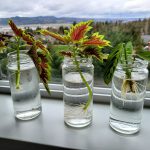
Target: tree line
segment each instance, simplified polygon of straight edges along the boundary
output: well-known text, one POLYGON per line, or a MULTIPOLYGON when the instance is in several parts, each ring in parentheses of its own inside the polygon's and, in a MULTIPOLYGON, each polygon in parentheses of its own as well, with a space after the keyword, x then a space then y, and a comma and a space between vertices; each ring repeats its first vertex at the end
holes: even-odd
MULTIPOLYGON (((136 21, 127 22, 121 21, 107 22, 109 21, 101 22, 93 22, 92 27, 93 25, 93 30, 90 32, 98 32, 101 34, 105 35, 105 38, 110 41, 112 46, 113 47, 118 44, 118 43, 131 41, 133 44, 136 50, 141 49, 144 45, 145 44, 142 38, 141 39, 141 35, 150 35, 150 18, 148 19, 140 19, 136 21)), ((35 36, 39 39, 46 45, 48 49, 52 54, 53 59, 53 63, 52 68, 53 66, 52 75, 52 76, 55 81, 59 80, 55 77, 61 78, 61 66, 63 59, 63 57, 60 57, 58 53, 57 53, 57 48, 59 49, 60 48, 67 48, 64 46, 62 47, 62 43, 53 39, 45 38, 44 38, 40 35, 38 31, 42 28, 40 27, 38 27, 34 30, 28 27, 26 27, 24 31, 29 32, 35 36), (57 47, 56 49, 56 44, 57 46, 57 47)), ((103 72, 103 64, 95 60, 93 60, 93 63, 95 67, 95 78, 102 76, 103 72)), ((47 27, 47 30, 58 33, 63 34, 64 34, 64 30, 68 30, 68 26, 60 26, 59 28, 47 27)), ((108 47, 103 50, 108 53, 112 51, 112 49, 111 47, 108 47)), ((5 74, 6 72, 6 66, 5 68, 2 64, 2 69, 3 67, 5 74)), ((0 55, 4 57, 7 55, 0 55)), ((76 24, 76 22, 73 22, 73 24, 76 24)), ((6 51, 9 52, 9 50, 6 51)), ((4 63, 5 65, 7 64, 5 63, 4 63)))

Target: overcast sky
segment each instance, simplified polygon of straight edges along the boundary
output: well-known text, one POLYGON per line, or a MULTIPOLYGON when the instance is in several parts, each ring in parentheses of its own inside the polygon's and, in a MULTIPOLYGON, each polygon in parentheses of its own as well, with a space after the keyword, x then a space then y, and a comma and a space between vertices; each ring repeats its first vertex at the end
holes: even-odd
POLYGON ((34 16, 49 16, 64 17, 62 16, 69 17, 89 17, 93 18, 108 17, 150 17, 150 0, 0 0, 0 18, 8 17, 21 16, 25 16, 29 17, 34 16))

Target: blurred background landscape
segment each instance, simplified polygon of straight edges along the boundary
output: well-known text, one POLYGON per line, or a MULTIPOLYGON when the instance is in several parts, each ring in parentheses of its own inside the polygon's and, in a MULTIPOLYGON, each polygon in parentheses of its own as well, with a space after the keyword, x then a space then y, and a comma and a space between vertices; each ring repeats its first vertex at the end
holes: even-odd
MULTIPOLYGON (((81 21, 93 20, 92 28, 93 26, 92 32, 99 32, 100 34, 104 34, 106 39, 111 41, 112 47, 121 42, 125 42, 132 41, 134 46, 134 51, 143 49, 147 45, 150 40, 150 14, 149 10, 150 6, 148 0, 125 0, 121 1, 115 0, 112 1, 108 0, 105 4, 102 0, 88 1, 82 0, 76 3, 71 0, 59 0, 55 2, 51 0, 49 2, 41 3, 44 1, 38 0, 36 2, 33 0, 29 3, 23 1, 13 0, 15 1, 7 0, 4 3, 0 2, 0 33, 9 34, 13 34, 8 25, 8 19, 12 19, 19 27, 30 33, 34 35, 36 39, 40 39, 51 53, 53 58, 52 67, 52 79, 51 83, 62 83, 61 68, 63 57, 58 54, 59 50, 64 50, 69 48, 53 38, 41 36, 37 31, 41 29, 46 29, 58 33, 63 34, 64 30, 68 30, 70 26, 75 24, 81 21)), ((94 59, 93 62, 95 69, 94 75, 95 81, 95 86, 108 87, 103 82, 102 78, 103 74, 104 65, 94 59)), ((12 51, 13 45, 9 44, 9 48, 6 49, 3 54, 0 55, 0 80, 7 80, 7 61, 6 57, 8 52, 12 51)), ((106 47, 103 51, 109 54, 112 50, 111 47, 106 47)), ((148 84, 150 90, 150 81, 148 84)), ((26 49, 26 47, 23 48, 26 49)))

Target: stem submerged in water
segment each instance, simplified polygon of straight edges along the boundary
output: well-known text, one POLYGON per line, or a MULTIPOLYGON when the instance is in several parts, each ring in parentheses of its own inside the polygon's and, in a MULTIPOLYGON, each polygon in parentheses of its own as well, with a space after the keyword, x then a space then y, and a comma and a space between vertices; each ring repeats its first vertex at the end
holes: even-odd
POLYGON ((20 89, 20 51, 19 47, 20 43, 20 38, 16 38, 17 44, 17 64, 16 77, 16 89, 20 89))
POLYGON ((125 47, 124 49, 124 54, 126 66, 125 67, 125 71, 126 77, 127 79, 131 79, 131 70, 128 69, 129 66, 128 65, 127 53, 125 47))
POLYGON ((125 72, 125 79, 123 81, 122 88, 121 86, 122 95, 125 99, 126 97, 126 93, 130 92, 135 93, 136 93, 137 89, 136 91, 137 86, 135 81, 131 79, 131 77, 132 67, 131 69, 128 63, 127 52, 125 48, 124 49, 124 54, 125 64, 125 68, 123 69, 125 72))
POLYGON ((82 73, 80 68, 79 63, 77 60, 75 50, 74 51, 74 57, 76 66, 82 80, 85 84, 88 90, 89 94, 88 100, 83 109, 86 111, 90 104, 92 100, 92 91, 88 83, 82 73))

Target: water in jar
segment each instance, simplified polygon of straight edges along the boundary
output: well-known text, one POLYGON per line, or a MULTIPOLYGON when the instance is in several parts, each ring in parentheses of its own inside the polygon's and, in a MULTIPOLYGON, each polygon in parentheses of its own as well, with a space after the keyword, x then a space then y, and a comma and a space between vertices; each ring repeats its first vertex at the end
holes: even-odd
POLYGON ((139 132, 142 117, 142 113, 144 100, 146 89, 147 75, 145 74, 132 73, 132 79, 135 83, 136 87, 136 93, 129 91, 124 95, 121 91, 121 89, 123 82, 122 74, 118 72, 115 72, 112 83, 112 93, 111 97, 110 114, 110 126, 115 130, 121 133, 128 134, 132 134, 137 132, 138 130, 139 132))
MULTIPOLYGON (((92 119, 92 102, 90 105, 87 110, 85 110, 83 109, 88 100, 89 95, 88 90, 85 84, 82 80, 80 76, 79 72, 70 72, 64 75, 64 94, 63 98, 64 102, 64 114, 65 122, 69 125, 75 127, 82 127, 86 126, 91 123, 92 119)), ((91 88, 92 89, 93 82, 93 78, 91 74, 89 73, 83 72, 83 75, 91 88)))
POLYGON ((16 69, 17 71, 16 63, 12 63, 11 65, 8 65, 8 70, 10 82, 12 99, 13 99, 13 104, 15 112, 15 116, 19 119, 23 120, 27 120, 32 119, 36 117, 40 114, 41 110, 41 104, 39 88, 39 79, 37 71, 32 61, 31 61, 27 63, 21 63, 20 69, 21 67, 20 74, 20 87, 18 90, 16 87, 16 69))

